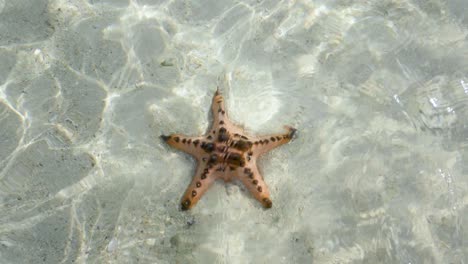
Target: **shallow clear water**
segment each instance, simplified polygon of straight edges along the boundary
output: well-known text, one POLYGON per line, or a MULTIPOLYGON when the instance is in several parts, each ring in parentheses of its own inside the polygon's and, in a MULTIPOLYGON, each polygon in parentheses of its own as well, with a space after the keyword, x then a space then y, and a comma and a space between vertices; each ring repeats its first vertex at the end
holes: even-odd
POLYGON ((0 0, 0 263, 468 263, 468 162, 468 2, 461 0, 280 1, 78 0, 0 0), (265 211, 239 183, 216 183, 192 211, 179 211, 180 199, 194 172, 195 160, 162 144, 158 135, 173 133, 201 135, 210 124, 209 107, 211 97, 217 86, 224 93, 230 117, 253 135, 283 132, 283 125, 292 125, 299 130, 294 141, 271 152, 260 160, 260 168, 270 189, 274 207, 265 211))

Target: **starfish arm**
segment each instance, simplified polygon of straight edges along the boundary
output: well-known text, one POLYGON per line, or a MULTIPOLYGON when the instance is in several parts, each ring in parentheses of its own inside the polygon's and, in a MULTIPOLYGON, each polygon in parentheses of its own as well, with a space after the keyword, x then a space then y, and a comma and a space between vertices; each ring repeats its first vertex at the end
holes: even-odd
POLYGON ((196 204, 213 183, 217 179, 213 168, 209 168, 206 164, 199 163, 197 167, 196 173, 191 182, 187 188, 181 200, 181 210, 188 210, 195 206, 196 204))
POLYGON ((266 208, 272 208, 272 203, 269 192, 268 188, 262 176, 259 172, 257 168, 258 167, 254 165, 250 167, 238 168, 237 175, 238 173, 238 177, 254 197, 257 200, 266 208))
POLYGON ((281 134, 277 134, 256 138, 252 147, 253 154, 258 156, 263 154, 277 147, 287 143, 292 140, 296 131, 296 129, 288 126, 284 126, 288 129, 288 132, 286 133, 281 134))
POLYGON ((204 153, 204 151, 201 147, 201 143, 203 142, 204 137, 190 137, 178 134, 172 134, 168 136, 162 135, 161 134, 161 139, 167 143, 169 145, 175 148, 183 151, 195 157, 200 156, 204 153))
POLYGON ((212 102, 211 108, 213 117, 213 127, 215 127, 219 125, 222 125, 229 121, 227 117, 224 100, 223 96, 221 94, 218 89, 217 89, 213 97, 212 102))

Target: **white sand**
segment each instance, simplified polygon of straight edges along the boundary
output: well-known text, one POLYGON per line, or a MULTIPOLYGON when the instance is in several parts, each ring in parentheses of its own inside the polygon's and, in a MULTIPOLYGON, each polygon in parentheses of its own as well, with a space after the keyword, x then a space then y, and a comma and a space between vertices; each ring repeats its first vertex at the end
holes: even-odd
POLYGON ((0 263, 352 263, 468 263, 468 162, 468 2, 461 0, 279 1, 159 0, 0 0, 0 263), (194 172, 195 162, 187 156, 168 147, 159 140, 160 134, 179 133, 194 135, 203 134, 210 123, 209 106, 212 94, 218 85, 225 96, 230 117, 253 134, 280 133, 284 124, 298 128, 297 139, 261 158, 260 167, 272 193, 273 208, 265 211, 240 184, 217 183, 190 212, 180 212, 179 201, 194 172))

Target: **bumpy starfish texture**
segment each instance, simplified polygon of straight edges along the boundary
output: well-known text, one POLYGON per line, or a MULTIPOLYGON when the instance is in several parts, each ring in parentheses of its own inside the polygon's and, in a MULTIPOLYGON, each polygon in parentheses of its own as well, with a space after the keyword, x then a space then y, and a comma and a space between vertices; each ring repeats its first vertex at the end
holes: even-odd
POLYGON ((267 152, 290 141, 297 130, 286 125, 287 133, 257 137, 245 134, 241 128, 233 124, 229 119, 226 112, 223 98, 217 89, 213 97, 212 103, 213 123, 206 135, 197 137, 191 137, 178 134, 172 134, 168 136, 161 135, 161 137, 166 143, 175 148, 183 151, 193 156, 197 161, 197 166, 196 173, 181 200, 181 210, 188 210, 194 206, 213 183, 216 179, 223 179, 227 182, 233 179, 239 179, 259 202, 266 208, 272 208, 272 203, 267 186, 262 176, 259 172, 256 162, 258 157, 267 152))

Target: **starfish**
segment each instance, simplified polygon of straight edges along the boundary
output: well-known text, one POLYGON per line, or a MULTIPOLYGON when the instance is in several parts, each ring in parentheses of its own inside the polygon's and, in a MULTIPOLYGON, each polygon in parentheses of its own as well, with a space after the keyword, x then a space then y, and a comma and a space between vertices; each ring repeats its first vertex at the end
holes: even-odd
POLYGON ((239 179, 256 199, 266 208, 272 208, 272 203, 267 186, 257 167, 257 159, 263 154, 279 146, 289 142, 294 136, 296 129, 285 125, 287 132, 282 134, 276 134, 257 137, 245 134, 242 128, 232 123, 228 117, 226 111, 223 97, 217 89, 213 97, 211 106, 213 119, 212 126, 204 136, 193 137, 177 134, 165 135, 161 135, 162 140, 171 146, 193 156, 197 161, 196 173, 184 194, 181 201, 181 210, 188 210, 194 206, 213 183, 216 179, 224 179, 225 183, 234 179, 239 179))

